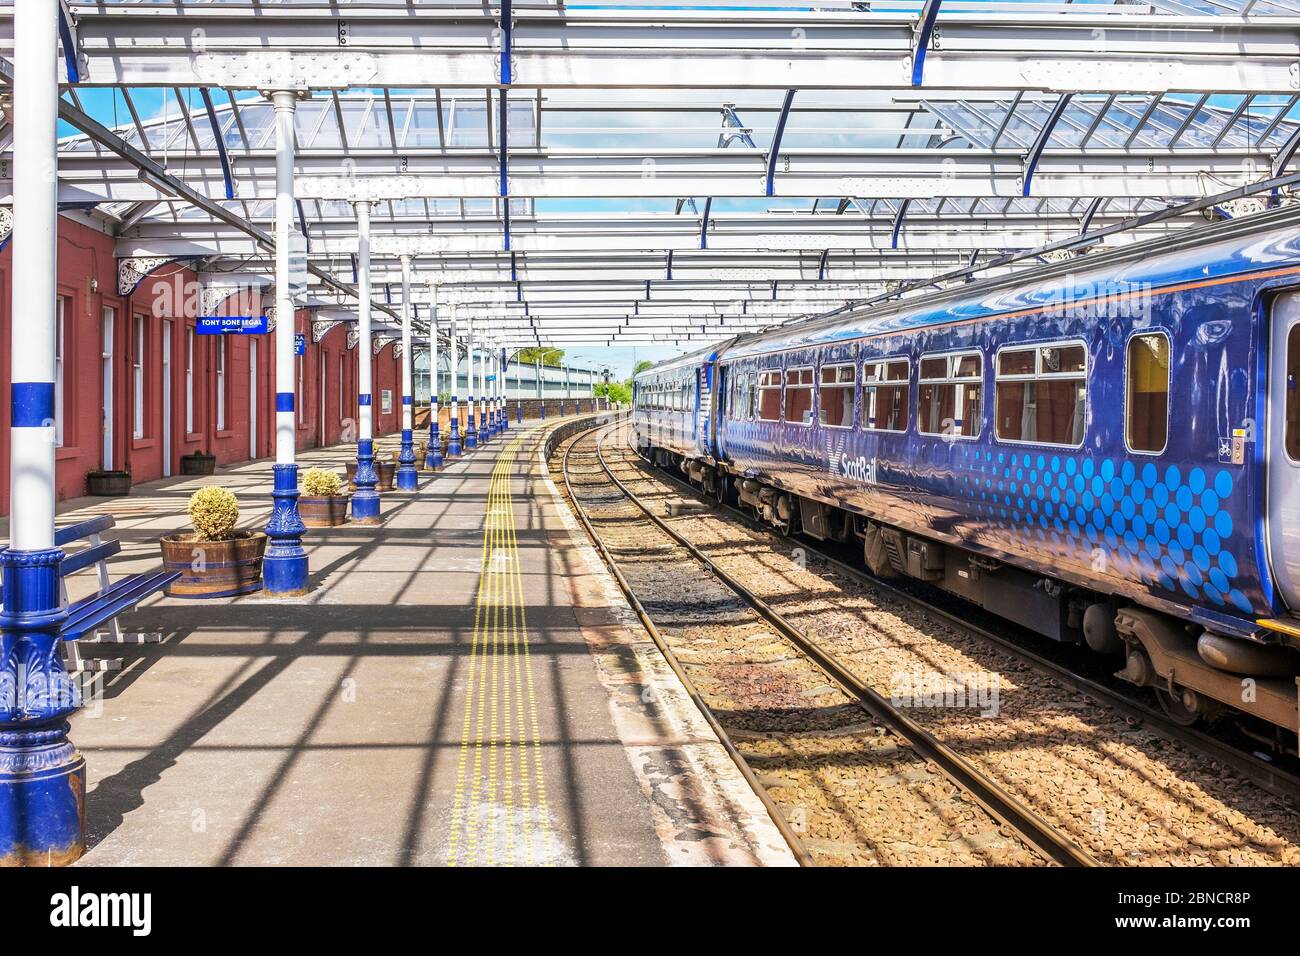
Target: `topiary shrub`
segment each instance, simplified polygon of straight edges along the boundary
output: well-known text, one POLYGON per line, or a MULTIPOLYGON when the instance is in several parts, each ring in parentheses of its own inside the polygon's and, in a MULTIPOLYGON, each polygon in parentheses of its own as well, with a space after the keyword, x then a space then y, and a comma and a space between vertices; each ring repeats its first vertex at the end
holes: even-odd
POLYGON ((303 493, 308 496, 315 497, 332 497, 341 494, 343 487, 343 480, 336 472, 314 467, 305 471, 303 479, 303 493))
POLYGON ((227 540, 232 537, 239 515, 239 507, 235 495, 224 488, 212 486, 200 489, 191 496, 188 507, 188 512, 194 527, 196 541, 214 541, 227 540))

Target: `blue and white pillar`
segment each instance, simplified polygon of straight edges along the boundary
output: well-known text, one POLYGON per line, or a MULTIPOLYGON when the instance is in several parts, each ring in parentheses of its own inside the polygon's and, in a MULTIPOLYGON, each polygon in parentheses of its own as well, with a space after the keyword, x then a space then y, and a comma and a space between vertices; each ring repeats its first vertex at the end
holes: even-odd
POLYGON ((402 317, 401 338, 403 351, 401 368, 402 384, 402 427, 399 465, 396 475, 396 486, 398 490, 415 491, 418 485, 418 473, 415 466, 415 454, 413 444, 412 367, 413 356, 411 330, 411 257, 403 254, 400 258, 402 277, 402 317))
POLYGON ((426 453, 425 466, 427 470, 435 471, 441 468, 443 464, 439 427, 439 399, 438 376, 439 366, 437 312, 438 307, 437 286, 432 286, 433 293, 431 305, 429 331, 430 339, 429 358, 430 376, 430 428, 428 449, 426 453))
POLYGON ((489 351, 485 348, 487 337, 486 328, 480 334, 480 352, 478 364, 479 370, 479 398, 481 441, 486 442, 490 440, 493 435, 488 396, 488 361, 489 351))
POLYGON ((510 421, 506 421, 506 365, 503 361, 506 350, 497 348, 491 355, 491 362, 497 376, 497 387, 493 392, 497 406, 497 432, 503 432, 510 427, 510 421))
POLYGON ((304 595, 308 589, 308 558, 301 539, 306 529, 298 513, 298 470, 296 462, 296 377, 294 344, 296 327, 295 308, 290 292, 290 235, 295 213, 294 192, 294 118, 298 95, 292 91, 276 91, 271 94, 276 132, 276 291, 275 368, 276 390, 276 460, 274 464, 273 508, 266 530, 269 539, 263 563, 264 590, 268 595, 284 597, 304 595))
POLYGON ((466 319, 467 392, 467 420, 465 438, 465 446, 467 450, 477 448, 476 411, 474 396, 474 334, 472 314, 467 314, 466 319))
POLYGON ((523 420, 522 399, 523 388, 522 387, 522 362, 519 357, 518 351, 516 351, 516 377, 517 399, 516 411, 517 417, 517 424, 522 425, 523 420))
POLYGON ((501 428, 503 432, 509 429, 509 418, 507 406, 507 382, 508 366, 506 350, 502 345, 497 355, 497 361, 499 382, 498 403, 501 428))
POLYGON ((357 464, 354 482, 356 489, 351 500, 353 522, 362 525, 378 525, 380 521, 380 496, 376 489, 378 479, 374 464, 373 439, 371 305, 370 219, 372 206, 368 200, 354 203, 358 225, 358 326, 359 330, 358 351, 358 433, 357 464))
POLYGON ((457 305, 453 302, 450 306, 450 330, 449 343, 450 347, 451 395, 449 431, 448 458, 460 457, 462 453, 460 435, 458 401, 457 395, 459 374, 459 348, 457 336, 457 305))
POLYGON ((81 705, 74 683, 63 668, 59 632, 67 614, 60 600, 60 563, 64 555, 54 544, 55 486, 55 386, 57 183, 56 155, 58 3, 28 1, 14 6, 15 74, 13 105, 15 130, 21 122, 22 132, 13 143, 14 229, 11 345, 11 491, 10 544, 0 555, 5 593, 0 619, 0 866, 46 866, 72 863, 84 853, 85 761, 67 737, 69 716, 81 705))

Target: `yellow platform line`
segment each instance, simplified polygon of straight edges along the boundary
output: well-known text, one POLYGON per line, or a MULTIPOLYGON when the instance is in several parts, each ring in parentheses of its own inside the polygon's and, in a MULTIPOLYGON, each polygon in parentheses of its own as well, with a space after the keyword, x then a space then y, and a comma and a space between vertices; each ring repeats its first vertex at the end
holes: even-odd
POLYGON ((490 478, 474 618, 474 628, 451 818, 448 865, 515 863, 522 843, 525 863, 549 863, 550 815, 546 800, 536 696, 529 651, 511 480, 526 433, 512 440, 499 454, 490 478), (498 848, 505 858, 498 861, 498 848))

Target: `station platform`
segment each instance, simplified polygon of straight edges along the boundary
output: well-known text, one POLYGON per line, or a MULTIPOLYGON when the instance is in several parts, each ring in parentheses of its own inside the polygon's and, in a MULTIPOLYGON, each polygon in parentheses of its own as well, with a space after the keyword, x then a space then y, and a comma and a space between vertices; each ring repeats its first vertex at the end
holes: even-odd
MULTIPOLYGON (((383 494, 383 525, 308 531, 312 592, 305 598, 186 600, 156 596, 119 620, 125 633, 159 635, 160 643, 84 646, 83 655, 124 657, 123 667, 73 720, 71 738, 87 759, 87 852, 79 865, 793 865, 793 858, 765 812, 629 610, 554 490, 541 456, 551 422, 516 427, 435 475, 422 475, 418 492, 383 494)), ((126 499, 76 499, 60 507, 60 526, 101 512, 115 515, 124 551, 109 567, 115 575, 158 565, 158 536, 185 528, 187 496, 204 483, 224 484, 241 499, 241 527, 261 528, 271 508, 269 460, 219 470, 215 477, 164 480, 135 488, 126 499)), ((341 469, 354 445, 302 452, 299 463, 341 469)), ((93 571, 68 578, 71 598, 95 588, 93 571)))

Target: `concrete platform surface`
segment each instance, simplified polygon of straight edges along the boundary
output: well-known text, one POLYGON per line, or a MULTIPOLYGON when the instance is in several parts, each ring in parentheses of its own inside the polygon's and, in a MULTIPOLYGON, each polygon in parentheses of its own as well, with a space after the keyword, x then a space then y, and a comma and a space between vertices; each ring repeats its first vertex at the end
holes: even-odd
MULTIPOLYGON (((539 453, 546 425, 509 432, 434 476, 422 475, 418 492, 384 494, 382 526, 309 531, 313 591, 305 598, 198 601, 154 597, 119 621, 128 634, 158 634, 160 644, 82 646, 86 657, 124 657, 124 667, 73 721, 72 738, 88 760, 88 850, 82 865, 543 865, 792 864, 778 833, 648 638, 639 629, 551 485, 539 453)), ((219 471, 213 478, 168 480, 136 488, 128 499, 78 499, 62 506, 61 525, 104 511, 116 515, 125 552, 110 566, 114 575, 157 565, 159 535, 187 526, 186 498, 203 483, 223 484, 241 497, 243 527, 260 528, 269 514, 270 462, 262 461, 219 471)), ((353 445, 303 453, 302 463, 341 468, 353 445)), ((72 599, 95 588, 93 571, 69 578, 72 599)))

